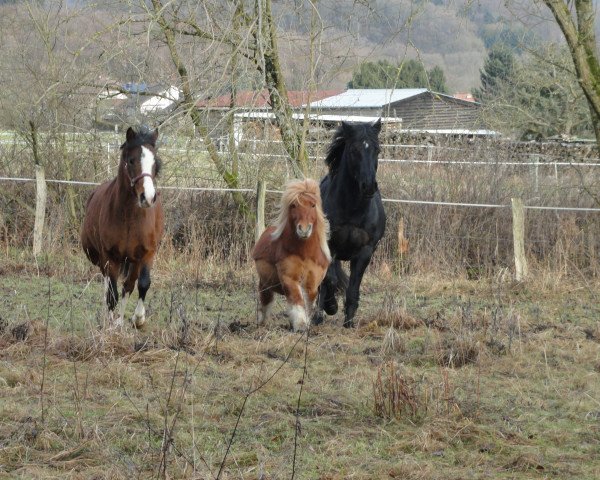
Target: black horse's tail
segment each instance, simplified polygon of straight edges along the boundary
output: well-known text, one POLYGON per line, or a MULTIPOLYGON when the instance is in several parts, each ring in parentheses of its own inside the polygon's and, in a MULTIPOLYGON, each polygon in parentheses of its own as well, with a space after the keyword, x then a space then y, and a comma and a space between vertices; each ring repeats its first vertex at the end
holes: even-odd
POLYGON ((336 290, 341 293, 345 292, 349 284, 349 278, 342 266, 340 261, 334 261, 335 274, 336 278, 336 290))

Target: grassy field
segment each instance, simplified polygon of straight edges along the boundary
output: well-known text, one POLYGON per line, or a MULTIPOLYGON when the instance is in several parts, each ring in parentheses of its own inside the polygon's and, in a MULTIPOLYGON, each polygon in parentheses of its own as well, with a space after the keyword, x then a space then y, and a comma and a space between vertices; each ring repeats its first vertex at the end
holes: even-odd
POLYGON ((249 479, 379 479, 556 478, 591 479, 600 477, 600 343, 598 284, 574 280, 558 282, 552 274, 521 285, 503 279, 474 281, 417 276, 404 278, 383 265, 372 265, 363 285, 358 329, 343 330, 339 316, 312 330, 309 336, 290 333, 280 300, 276 318, 265 328, 255 325, 254 275, 250 264, 237 269, 201 264, 194 270, 159 262, 154 272, 147 327, 141 331, 98 328, 104 319, 101 281, 77 254, 53 257, 36 266, 25 255, 12 252, 0 261, 0 478, 198 478, 249 479))

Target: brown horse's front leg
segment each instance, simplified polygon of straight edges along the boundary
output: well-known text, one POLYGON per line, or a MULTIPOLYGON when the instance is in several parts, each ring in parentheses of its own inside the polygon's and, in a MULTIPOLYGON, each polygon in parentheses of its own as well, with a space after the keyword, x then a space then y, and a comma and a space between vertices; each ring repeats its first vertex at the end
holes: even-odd
MULTIPOLYGON (((109 260, 105 264, 102 270, 105 277, 105 294, 108 311, 109 321, 112 322, 114 318, 114 310, 118 302, 118 290, 117 281, 119 273, 119 265, 116 263, 109 260)), ((117 325, 120 323, 117 319, 117 325)))
POLYGON ((145 307, 144 303, 147 291, 149 290, 151 284, 150 271, 152 263, 152 256, 144 261, 139 269, 139 278, 137 275, 139 299, 134 313, 131 320, 132 324, 137 328, 141 328, 145 323, 146 320, 145 315, 145 307))
POLYGON ((125 280, 123 286, 119 317, 118 324, 124 324, 126 306, 133 290, 135 286, 135 283, 138 278, 140 270, 140 266, 139 263, 127 262, 126 275, 125 280))

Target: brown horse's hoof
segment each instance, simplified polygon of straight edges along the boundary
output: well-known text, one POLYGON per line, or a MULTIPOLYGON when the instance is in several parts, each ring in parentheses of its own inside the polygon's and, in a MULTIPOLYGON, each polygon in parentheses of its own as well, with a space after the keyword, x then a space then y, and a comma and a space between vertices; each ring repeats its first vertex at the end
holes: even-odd
POLYGON ((138 318, 134 317, 131 319, 131 323, 134 328, 139 329, 143 328, 146 322, 145 317, 140 317, 142 318, 136 317, 138 318))
POLYGON ((145 308, 143 300, 139 299, 134 313, 131 318, 131 322, 134 328, 138 329, 142 328, 146 321, 145 314, 145 308))

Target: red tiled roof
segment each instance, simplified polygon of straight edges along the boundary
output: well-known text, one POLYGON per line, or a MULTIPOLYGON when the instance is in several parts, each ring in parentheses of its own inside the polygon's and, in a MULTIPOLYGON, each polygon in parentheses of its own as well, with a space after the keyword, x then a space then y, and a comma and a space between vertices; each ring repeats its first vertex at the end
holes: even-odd
MULTIPOLYGON (((246 91, 238 92, 235 98, 235 107, 240 108, 250 108, 265 109, 270 108, 270 99, 267 89, 260 91, 246 91)), ((323 90, 314 92, 302 91, 288 91, 288 100, 292 108, 297 108, 309 102, 321 100, 328 97, 340 94, 344 90, 323 90)), ((200 108, 229 108, 231 103, 231 94, 226 94, 215 98, 203 99, 197 102, 196 106, 200 108)))
POLYGON ((474 96, 470 93, 457 93, 453 94, 453 98, 454 97, 461 100, 473 102, 477 102, 477 101, 474 96))

